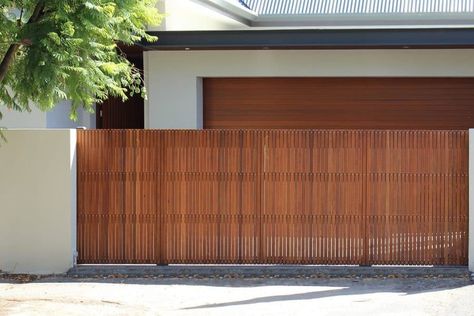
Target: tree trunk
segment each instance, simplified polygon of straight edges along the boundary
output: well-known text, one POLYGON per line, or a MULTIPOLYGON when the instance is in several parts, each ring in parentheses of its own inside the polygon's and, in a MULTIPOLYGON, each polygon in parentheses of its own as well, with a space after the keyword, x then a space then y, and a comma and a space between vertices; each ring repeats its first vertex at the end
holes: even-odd
POLYGON ((11 64, 14 60, 15 56, 21 46, 18 44, 12 44, 7 51, 0 65, 0 83, 3 81, 6 75, 11 64))
MULTIPOLYGON (((0 64, 0 85, 5 78, 10 66, 14 60, 17 52, 21 48, 21 44, 15 43, 10 46, 5 54, 1 63, 0 64)), ((35 23, 40 19, 43 13, 44 7, 44 1, 40 0, 35 7, 32 15, 28 21, 27 24, 35 23)))

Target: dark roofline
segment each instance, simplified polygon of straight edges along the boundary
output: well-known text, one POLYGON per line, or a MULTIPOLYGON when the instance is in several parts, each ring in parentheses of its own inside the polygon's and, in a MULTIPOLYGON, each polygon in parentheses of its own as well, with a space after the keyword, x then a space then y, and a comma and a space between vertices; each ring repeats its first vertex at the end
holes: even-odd
POLYGON ((264 49, 394 49, 411 48, 415 49, 426 48, 474 48, 474 28, 433 28, 429 29, 291 29, 269 30, 242 30, 220 31, 167 31, 149 32, 158 37, 158 41, 154 43, 143 43, 139 44, 146 50, 213 50, 264 49))

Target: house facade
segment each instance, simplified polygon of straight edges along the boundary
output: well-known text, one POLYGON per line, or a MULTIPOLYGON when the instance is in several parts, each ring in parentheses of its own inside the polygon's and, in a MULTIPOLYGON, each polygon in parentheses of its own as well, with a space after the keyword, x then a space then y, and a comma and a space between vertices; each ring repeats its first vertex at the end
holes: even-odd
MULTIPOLYGON (((474 125, 474 111, 470 105, 474 100, 474 35, 474 5, 467 0, 371 1, 281 1, 172 0, 159 2, 159 8, 167 15, 162 26, 149 30, 159 37, 158 42, 151 44, 144 43, 133 50, 133 55, 143 66, 149 96, 135 120, 143 120, 137 126, 152 129, 249 128, 411 128, 464 129, 474 125), (265 122, 260 118, 264 112, 265 122)), ((7 127, 68 128, 77 126, 119 128, 128 127, 124 122, 101 122, 99 117, 114 117, 109 111, 121 111, 117 105, 98 109, 97 114, 80 113, 78 122, 68 121, 69 104, 65 101, 49 113, 6 113, 2 125, 7 127)), ((130 111, 122 113, 123 120, 131 120, 130 111)))
POLYGON ((434 122, 441 117, 461 115, 473 117, 471 112, 473 80, 469 79, 474 73, 474 53, 469 42, 470 25, 469 16, 473 16, 472 5, 462 1, 415 1, 416 6, 406 7, 404 1, 249 1, 243 3, 256 15, 248 17, 248 10, 236 11, 217 5, 218 1, 200 1, 204 4, 219 8, 221 13, 230 15, 243 24, 236 30, 234 24, 223 24, 219 31, 203 30, 156 32, 162 40, 148 47, 144 59, 148 73, 147 80, 149 99, 145 113, 145 127, 150 128, 262 127, 273 128, 289 127, 304 128, 351 128, 359 125, 351 120, 375 122, 364 127, 385 128, 465 128, 472 125, 459 122, 444 126, 434 122), (430 95, 439 101, 446 100, 444 110, 434 114, 430 95), (398 124, 401 119, 394 112, 397 108, 413 119, 412 123, 398 124), (371 102, 377 105, 378 114, 366 107, 371 102), (430 88, 446 94, 435 97, 430 88), (266 124, 258 116, 263 110, 266 124), (308 123, 307 116, 320 119, 308 123), (306 118, 294 117, 298 111, 306 118), (380 125, 380 121, 392 121, 384 126, 380 125), (345 103, 345 107, 337 107, 338 102, 345 103), (421 108, 413 112, 415 103, 421 108), (433 124, 425 123, 431 117, 433 124), (453 78, 466 78, 461 82, 453 78), (442 87, 437 84, 455 85, 442 87), (456 90, 455 96, 448 93, 456 90), (236 115, 245 112, 245 116, 236 115), (352 112, 352 119, 347 117, 352 112))
MULTIPOLYGON (((24 249, 18 253, 8 242, 0 244, 0 271, 59 273, 78 263, 150 263, 371 264, 467 264, 474 271, 474 222, 473 183, 474 111, 474 6, 469 0, 363 1, 165 0, 158 4, 167 17, 162 26, 150 30, 160 41, 123 48, 131 60, 144 71, 148 100, 134 99, 125 104, 112 100, 98 106, 96 114, 80 113, 78 122, 67 121, 69 105, 66 101, 48 113, 7 113, 0 125, 13 128, 48 128, 42 131, 6 131, 15 141, 6 146, 4 173, 25 175, 14 187, 8 177, 0 183, 9 213, 0 240, 14 240, 21 230, 12 228, 30 220, 31 205, 45 210, 34 215, 45 219, 69 212, 56 221, 48 221, 35 228, 49 231, 51 222, 68 228, 52 239, 68 241, 55 247, 63 251, 40 266, 16 266, 38 261, 37 231, 23 238, 24 249), (32 183, 53 192, 64 192, 64 199, 44 199, 46 193, 33 187, 30 199, 22 199, 21 182, 32 183), (27 162, 33 156, 49 163, 48 168, 27 162), (47 186, 41 182, 51 174, 62 176, 47 186), (53 130, 49 128, 74 128, 82 125, 90 130, 53 130), (25 174, 19 156, 33 169, 25 174), (129 128, 154 129, 150 131, 136 131, 129 128), (48 157, 57 155, 63 164, 48 157), (19 222, 17 213, 26 215, 19 222), (54 264, 63 258, 60 268, 54 264)), ((50 241, 39 242, 43 253, 51 252, 50 241)))

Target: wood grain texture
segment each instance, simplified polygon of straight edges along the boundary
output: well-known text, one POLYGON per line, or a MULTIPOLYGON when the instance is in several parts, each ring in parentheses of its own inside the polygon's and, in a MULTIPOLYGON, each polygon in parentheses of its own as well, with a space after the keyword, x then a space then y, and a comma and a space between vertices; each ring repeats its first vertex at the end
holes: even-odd
POLYGON ((119 98, 111 97, 101 104, 97 106, 96 126, 100 129, 144 129, 144 100, 139 96, 133 96, 124 102, 119 98))
MULTIPOLYGON (((132 95, 128 94, 128 98, 125 102, 120 98, 112 96, 101 104, 97 104, 96 113, 96 127, 99 129, 144 129, 144 100, 139 93, 132 95)), ((137 68, 143 71, 143 60, 141 48, 134 46, 119 45, 121 50, 127 55, 127 59, 137 68)))
POLYGON ((225 128, 326 129, 467 129, 474 126, 474 78, 308 78, 203 78, 204 106, 204 128, 221 129, 225 128))
POLYGON ((80 263, 196 263, 339 264, 414 264, 467 265, 467 206, 468 131, 291 130, 79 130, 78 135, 78 246, 80 263))

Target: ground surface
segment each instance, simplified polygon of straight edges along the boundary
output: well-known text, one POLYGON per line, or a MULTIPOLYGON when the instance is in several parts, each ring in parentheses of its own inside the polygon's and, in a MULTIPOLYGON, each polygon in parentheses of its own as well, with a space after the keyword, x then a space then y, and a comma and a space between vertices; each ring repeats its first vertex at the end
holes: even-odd
POLYGON ((20 283, 10 280, 0 279, 0 315, 227 315, 398 315, 474 315, 474 284, 466 277, 450 278, 410 278, 406 279, 392 278, 296 278, 292 279, 270 278, 239 279, 231 278, 116 278, 55 278, 51 277, 28 283, 20 283))

